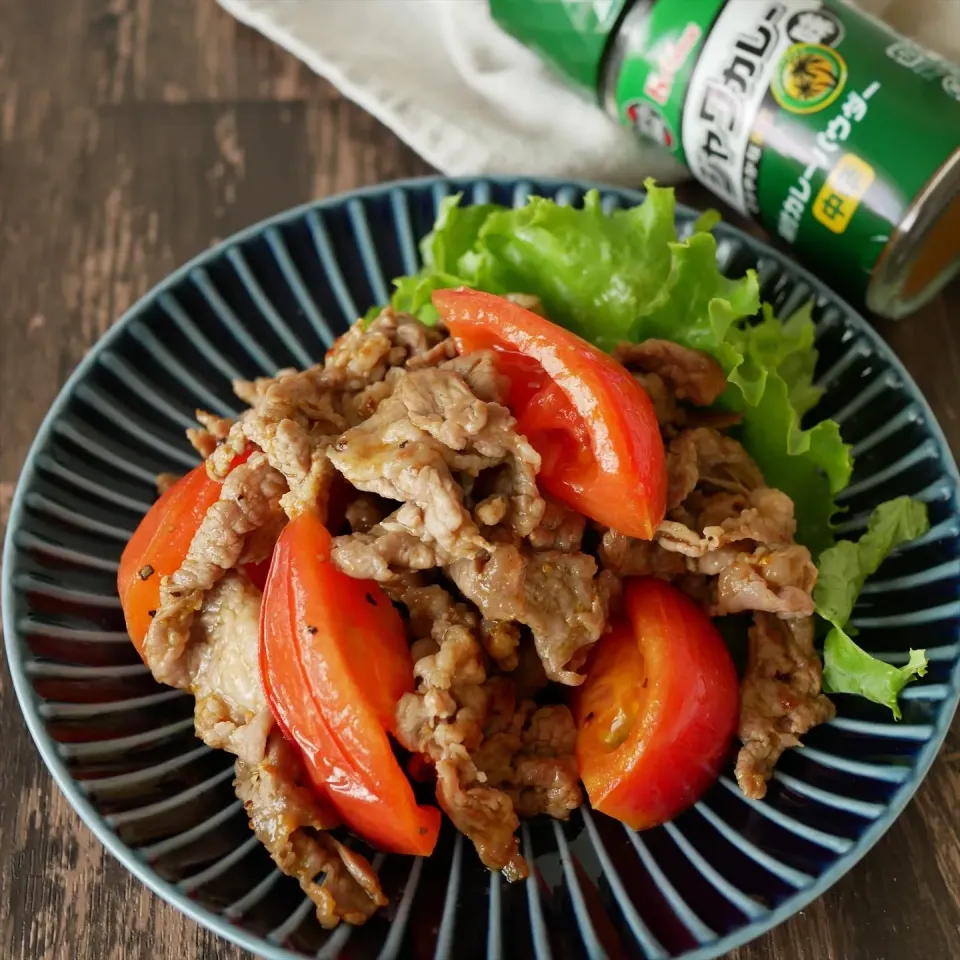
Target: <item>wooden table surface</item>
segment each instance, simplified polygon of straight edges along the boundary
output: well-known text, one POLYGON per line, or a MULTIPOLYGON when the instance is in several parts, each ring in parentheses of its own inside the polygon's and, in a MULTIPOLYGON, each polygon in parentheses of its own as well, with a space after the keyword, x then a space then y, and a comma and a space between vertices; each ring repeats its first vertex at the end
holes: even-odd
MULTIPOLYGON (((37 426, 70 371, 115 318, 172 269, 222 237, 287 206, 365 184, 431 172, 429 167, 380 124, 270 43, 234 22, 210 0, 0 0, 0 526, 4 524, 16 478, 37 426)), ((9 960, 239 960, 247 954, 202 929, 152 894, 103 851, 46 774, 19 715, 8 673, 0 670, 0 772, 0 957, 9 960)), ((872 852, 825 896, 768 935, 731 955, 739 960, 948 960, 960 954, 960 728, 957 724, 916 798, 872 852)), ((960 450, 960 284, 908 323, 878 325, 924 389, 956 453, 960 450)), ((689 189, 680 193, 691 203, 703 203, 703 194, 689 189)))

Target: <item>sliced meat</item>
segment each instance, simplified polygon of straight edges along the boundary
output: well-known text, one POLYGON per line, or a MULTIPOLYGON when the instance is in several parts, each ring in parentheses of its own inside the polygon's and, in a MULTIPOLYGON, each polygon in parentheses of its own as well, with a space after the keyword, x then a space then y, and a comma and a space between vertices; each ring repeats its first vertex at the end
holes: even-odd
POLYGON ((676 552, 665 549, 656 541, 646 541, 632 538, 612 529, 606 529, 603 534, 598 550, 598 558, 601 568, 610 571, 620 577, 637 576, 654 576, 664 579, 671 580, 686 573, 688 568, 683 556, 676 552))
POLYGON ((242 557, 247 536, 276 514, 280 498, 286 487, 284 478, 272 468, 262 454, 256 453, 230 473, 223 484, 218 501, 211 507, 194 536, 182 565, 177 571, 161 580, 159 606, 144 642, 144 657, 158 681, 180 687, 186 686, 188 678, 183 659, 194 617, 202 605, 204 596, 242 557))
POLYGON ((582 514, 554 501, 547 500, 541 521, 529 534, 529 541, 534 550, 555 550, 567 553, 580 553, 587 520, 582 514))
POLYGON ((261 684, 258 658, 260 592, 239 574, 230 571, 206 596, 201 610, 192 623, 189 646, 184 657, 189 688, 195 697, 195 730, 206 744, 237 755, 235 789, 245 806, 252 827, 283 873, 297 878, 305 892, 316 905, 319 922, 328 928, 342 920, 362 924, 379 906, 388 903, 366 858, 349 850, 324 831, 337 825, 337 818, 319 802, 305 778, 299 756, 276 727, 261 684))
POLYGON ((537 650, 548 676, 558 682, 576 685, 584 679, 576 671, 582 664, 587 648, 598 639, 606 625, 612 575, 602 574, 598 579, 596 561, 588 555, 548 551, 529 552, 507 545, 493 547, 470 558, 456 561, 446 568, 448 574, 464 595, 478 607, 485 618, 493 620, 511 620, 528 625, 533 633, 537 650))
POLYGON ((716 401, 725 389, 727 380, 725 373, 716 360, 704 352, 687 348, 671 341, 656 339, 649 339, 637 344, 621 343, 613 352, 613 356, 630 370, 658 376, 670 387, 675 398, 700 406, 709 406, 716 401))
POLYGON ((687 418, 686 411, 678 404, 675 396, 668 384, 658 375, 654 373, 638 373, 634 372, 633 376, 647 394, 653 405, 657 419, 662 434, 674 434, 676 429, 685 425, 687 418))
POLYGON ((743 744, 737 759, 735 770, 737 780, 744 794, 753 798, 762 798, 766 793, 766 785, 779 758, 785 749, 800 745, 799 737, 815 726, 835 716, 835 706, 821 692, 821 663, 813 647, 814 625, 811 617, 785 621, 767 613, 756 613, 749 634, 749 653, 746 673, 741 686, 741 707, 739 723, 739 736, 743 744))
POLYGON ((225 441, 233 424, 232 420, 220 417, 202 410, 195 410, 195 416, 201 427, 187 429, 186 434, 190 443, 204 459, 210 456, 220 443, 225 441))
POLYGON ((524 879, 528 874, 528 867, 520 852, 516 832, 519 827, 519 821, 510 796, 504 791, 477 783, 465 785, 461 770, 453 760, 443 759, 436 763, 437 781, 437 797, 441 807, 459 831, 463 833, 473 842, 482 862, 490 869, 500 870, 509 882, 524 879))
POLYGON ((273 718, 260 682, 259 657, 259 618, 261 598, 260 591, 237 573, 231 571, 208 593, 199 614, 193 622, 185 658, 190 690, 195 698, 195 728, 197 736, 211 747, 225 750, 250 763, 257 763, 264 755, 267 735, 273 726, 273 718))
POLYGON ((759 469, 741 445, 735 440, 707 427, 684 429, 670 442, 667 453, 668 489, 668 511, 679 506, 698 485, 717 491, 744 493, 765 485, 759 469))
POLYGON ((520 641, 520 630, 517 624, 502 620, 490 620, 484 619, 481 623, 481 638, 484 648, 489 656, 496 662, 498 669, 505 672, 513 671, 518 665, 518 658, 517 651, 520 641))
POLYGON ((353 533, 367 533, 384 519, 390 512, 389 502, 371 495, 360 493, 352 499, 345 509, 345 518, 353 533))
POLYGON ((454 477, 454 472, 476 477, 482 471, 506 463, 512 468, 516 487, 514 516, 530 522, 538 503, 542 507, 535 480, 540 458, 525 439, 516 433, 514 420, 505 407, 478 399, 462 375, 448 369, 431 369, 409 372, 366 422, 342 434, 327 454, 336 467, 356 488, 419 507, 426 536, 452 556, 470 556, 486 544, 464 504, 463 488, 454 477))
POLYGON ((156 475, 155 483, 157 495, 161 496, 177 483, 183 477, 172 473, 163 472, 156 475))
POLYGON ((717 576, 717 607, 711 611, 712 615, 753 611, 765 611, 786 618, 804 618, 812 616, 815 609, 812 593, 817 577, 817 570, 806 547, 795 545, 776 548, 759 547, 750 554, 726 550, 718 550, 706 555, 699 563, 700 572, 717 576))
POLYGON ((365 858, 346 847, 325 831, 335 823, 328 812, 318 804, 316 796, 308 784, 299 757, 280 731, 275 729, 269 738, 265 755, 257 762, 237 760, 234 787, 243 803, 252 828, 282 872, 297 879, 304 892, 315 904, 318 921, 326 928, 335 927, 341 920, 362 925, 379 907, 388 904, 375 873, 365 858))

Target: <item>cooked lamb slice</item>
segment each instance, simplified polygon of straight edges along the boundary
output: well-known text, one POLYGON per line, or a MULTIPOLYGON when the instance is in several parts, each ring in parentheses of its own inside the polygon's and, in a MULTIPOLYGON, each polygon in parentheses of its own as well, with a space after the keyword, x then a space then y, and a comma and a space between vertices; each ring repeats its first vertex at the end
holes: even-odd
POLYGON ((776 614, 782 618, 808 618, 816 609, 811 595, 817 579, 817 569, 807 548, 796 544, 785 546, 759 547, 749 554, 725 549, 713 551, 699 561, 699 571, 710 575, 717 574, 717 607, 710 612, 717 615, 747 611, 764 611, 776 614))
POLYGON ((620 343, 613 352, 613 356, 629 369, 657 375, 670 387, 676 398, 700 406, 711 406, 723 392, 727 381, 725 373, 716 360, 702 351, 691 349, 670 341, 657 339, 649 339, 639 343, 620 343))
POLYGON ((683 430, 670 442, 667 453, 668 491, 667 505, 669 510, 679 506, 698 484, 715 491, 746 492, 765 485, 761 472, 739 442, 707 426, 683 430))
POLYGON ((687 564, 682 555, 663 548, 658 542, 633 538, 612 529, 606 529, 603 534, 597 553, 601 568, 610 571, 620 577, 637 576, 653 576, 669 580, 681 576, 687 572, 687 564))
POLYGON ((144 658, 158 681, 177 687, 187 687, 189 679, 183 658, 193 620, 202 605, 205 593, 237 564, 243 553, 247 536, 269 521, 278 509, 279 500, 286 487, 283 477, 269 465, 262 454, 256 453, 231 472, 223 483, 218 501, 212 505, 194 536, 181 568, 161 580, 159 606, 144 641, 144 658))
POLYGON ((191 627, 190 640, 185 656, 190 691, 195 696, 195 729, 197 736, 210 746, 227 751, 250 763, 257 763, 265 752, 267 734, 273 726, 273 719, 261 683, 258 663, 261 592, 238 573, 231 571, 208 593, 191 627))
POLYGON ((233 424, 231 419, 220 417, 199 409, 194 412, 200 427, 187 429, 186 434, 190 443, 204 459, 210 456, 219 444, 226 439, 233 424))
POLYGON ((580 553, 587 519, 580 513, 554 501, 548 500, 539 525, 530 532, 528 539, 535 550, 556 550, 566 553, 580 553))
POLYGON ((338 824, 338 819, 322 804, 317 795, 308 785, 300 758, 279 730, 275 728, 268 739, 265 753, 257 763, 238 758, 234 784, 237 795, 243 802, 252 828, 282 872, 297 879, 305 894, 315 903, 318 921, 326 928, 335 927, 341 920, 362 925, 379 907, 388 904, 374 870, 363 856, 351 850, 325 831, 338 824))
POLYGON ((524 499, 524 509, 515 512, 531 521, 536 505, 544 503, 536 492, 535 478, 540 458, 515 429, 515 420, 503 406, 478 399, 462 375, 447 369, 425 369, 411 372, 399 380, 392 396, 382 401, 371 418, 341 435, 327 453, 336 467, 356 488, 418 507, 426 536, 450 556, 470 556, 487 544, 465 506, 462 486, 455 479, 454 472, 475 477, 482 471, 508 462, 518 479, 516 497, 524 499))
POLYGON ((537 650, 549 677, 558 682, 575 685, 584 680, 577 670, 582 664, 587 648, 597 640, 605 627, 613 575, 604 573, 598 578, 596 561, 589 555, 556 551, 525 552, 512 545, 499 545, 447 565, 446 571, 462 593, 478 607, 485 618, 492 620, 511 620, 528 625, 533 633, 537 650))
POLYGON ((162 496, 179 481, 183 477, 173 473, 164 472, 157 474, 155 482, 156 490, 158 496, 162 496))
POLYGON ((741 789, 749 797, 761 799, 766 793, 766 785, 777 761, 785 749, 800 745, 799 737, 816 725, 831 719, 835 714, 835 706, 821 692, 821 663, 813 647, 814 625, 811 617, 784 620, 759 611, 749 632, 749 653, 746 673, 742 682, 739 736, 743 744, 737 759, 735 773, 741 789))
POLYGON ((500 870, 508 882, 524 879, 528 874, 528 866, 520 852, 516 832, 519 827, 519 821, 510 796, 503 791, 474 780, 465 786, 463 775, 455 760, 446 758, 436 762, 437 784, 437 797, 441 807, 459 831, 465 834, 474 844, 482 862, 490 869, 500 870))
POLYGON ((205 743, 237 755, 235 788, 248 813, 253 828, 283 872, 298 879, 306 894, 315 902, 319 921, 329 928, 341 919, 360 924, 387 901, 368 862, 324 832, 340 822, 307 785, 298 755, 276 727, 261 683, 258 659, 260 592, 240 574, 231 570, 207 595, 191 628, 189 645, 184 658, 189 688, 195 697, 195 732, 205 743))

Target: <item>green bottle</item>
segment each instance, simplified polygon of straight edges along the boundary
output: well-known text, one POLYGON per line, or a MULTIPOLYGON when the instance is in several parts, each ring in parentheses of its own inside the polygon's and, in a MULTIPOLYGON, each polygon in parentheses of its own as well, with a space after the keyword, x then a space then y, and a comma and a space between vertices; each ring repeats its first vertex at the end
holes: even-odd
POLYGON ((820 274, 882 316, 905 317, 937 294, 960 268, 960 70, 842 0, 490 0, 494 17, 505 29, 534 50, 620 122, 675 155, 716 195, 791 246, 820 274))

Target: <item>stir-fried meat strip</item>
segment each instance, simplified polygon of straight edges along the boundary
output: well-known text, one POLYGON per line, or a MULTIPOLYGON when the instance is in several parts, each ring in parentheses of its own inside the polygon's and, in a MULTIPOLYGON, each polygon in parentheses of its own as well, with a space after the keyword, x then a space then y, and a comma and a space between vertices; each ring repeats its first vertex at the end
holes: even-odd
POLYGON ((743 744, 738 756, 735 770, 738 783, 747 797, 762 798, 775 764, 785 749, 799 745, 799 737, 815 726, 835 716, 835 706, 821 692, 821 663, 813 648, 814 627, 812 618, 799 618, 787 621, 759 611, 749 632, 749 654, 746 674, 742 683, 739 736, 743 744))
POLYGON ((165 472, 157 474, 155 483, 156 487, 157 495, 161 496, 177 483, 181 479, 181 475, 165 472))
POLYGON ((792 500, 780 491, 761 487, 747 493, 721 493, 706 497, 690 494, 683 508, 689 519, 702 526, 702 534, 678 521, 665 521, 657 531, 657 545, 664 550, 690 558, 696 572, 717 578, 715 598, 709 609, 712 616, 754 610, 771 612, 786 617, 811 616, 814 611, 812 593, 818 574, 808 550, 792 542, 796 527, 792 500))
POLYGON ((589 555, 551 550, 529 552, 504 544, 451 563, 445 570, 463 594, 478 607, 485 618, 496 620, 511 620, 528 625, 533 633, 537 649, 549 677, 557 682, 576 685, 584 678, 576 672, 582 664, 588 647, 596 642, 605 627, 613 577, 609 574, 597 575, 597 562, 589 555))
POLYGON ((338 825, 338 819, 321 803, 306 782, 298 755, 275 726, 260 679, 258 662, 260 592, 240 575, 231 571, 211 590, 193 623, 184 660, 189 688, 195 697, 195 727, 197 735, 211 746, 237 755, 235 789, 244 803, 253 828, 283 872, 298 879, 305 893, 316 903, 318 919, 326 927, 334 926, 341 918, 354 923, 362 922, 386 901, 372 868, 362 856, 351 851, 322 831, 338 825))
POLYGON ((453 473, 462 473, 475 477, 482 471, 505 463, 512 469, 515 485, 513 523, 522 528, 536 525, 544 508, 534 481, 540 458, 526 440, 516 433, 514 420, 503 405, 478 399, 463 376, 452 369, 438 368, 411 372, 400 379, 394 391, 367 421, 343 433, 327 453, 336 467, 356 488, 417 506, 427 538, 451 556, 470 556, 487 545, 464 503, 464 492, 453 473))
POLYGON ((196 410, 195 415, 200 427, 187 429, 186 434, 190 443, 204 459, 210 456, 219 444, 226 439, 233 424, 232 420, 220 417, 202 410, 196 410))
POLYGON ((437 586, 408 588, 401 597, 409 612, 411 633, 418 638, 411 649, 416 660, 414 671, 419 683, 417 693, 404 695, 397 707, 398 738, 406 748, 426 755, 433 761, 437 775, 437 800, 456 827, 473 842, 484 865, 502 871, 509 880, 526 876, 527 870, 515 833, 520 826, 509 795, 485 783, 470 754, 480 747, 487 710, 486 676, 481 645, 477 639, 478 617, 464 605, 455 603, 447 592, 437 586))
POLYGON ((688 348, 669 341, 651 338, 639 343, 620 343, 613 352, 614 358, 620 361, 628 370, 655 375, 670 388, 673 397, 700 406, 711 406, 723 392, 726 386, 726 375, 716 360, 704 352, 688 348))
POLYGON ((670 442, 667 452, 668 492, 667 502, 668 510, 678 507, 699 484, 716 491, 745 492, 765 485, 760 470, 738 442, 707 426, 683 430, 670 442))
POLYGON ((521 635, 518 625, 509 621, 483 619, 480 625, 482 644, 488 655, 494 660, 501 671, 508 672, 515 670, 519 663, 518 651, 521 635))
POLYGON ((528 538, 531 545, 535 550, 555 550, 567 553, 580 553, 586 525, 585 516, 554 501, 548 500, 539 525, 531 531, 528 538))
POLYGON ((807 549, 799 545, 771 548, 759 547, 749 554, 726 549, 714 550, 699 561, 699 572, 717 576, 717 604, 709 613, 716 615, 752 610, 769 612, 785 618, 811 617, 815 609, 812 593, 817 577, 817 570, 807 549))
POLYGON ((307 782, 300 757, 276 727, 269 737, 266 750, 259 762, 237 760, 235 786, 238 797, 243 801, 252 828, 282 872, 297 879, 304 893, 315 903, 318 921, 326 928, 335 927, 341 919, 354 924, 362 923, 387 902, 375 873, 365 858, 342 844, 325 831, 338 822, 320 802, 307 782))
POLYGON ((218 501, 211 507, 194 536, 182 566, 171 575, 161 578, 160 603, 144 642, 144 657, 158 682, 180 687, 186 686, 187 678, 183 658, 193 619, 203 602, 205 593, 241 560, 247 536, 267 522, 277 511, 279 500, 286 487, 283 477, 269 465, 262 454, 256 453, 233 470, 223 483, 218 501))
POLYGON ((647 541, 629 537, 615 530, 607 529, 603 534, 598 550, 598 558, 601 567, 621 577, 636 576, 654 576, 669 580, 687 573, 687 564, 680 553, 667 550, 655 541, 647 541))
POLYGON ((209 592, 198 615, 193 621, 189 643, 184 657, 190 690, 195 698, 195 732, 210 747, 226 750, 249 763, 257 763, 264 754, 267 736, 274 723, 261 683, 258 664, 260 591, 239 574, 230 572, 209 592))

